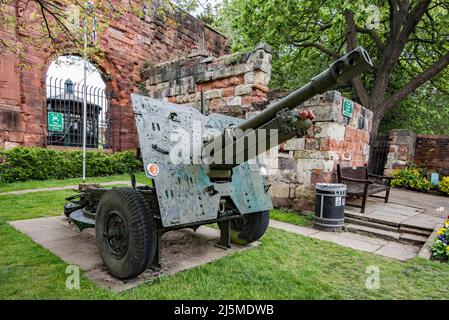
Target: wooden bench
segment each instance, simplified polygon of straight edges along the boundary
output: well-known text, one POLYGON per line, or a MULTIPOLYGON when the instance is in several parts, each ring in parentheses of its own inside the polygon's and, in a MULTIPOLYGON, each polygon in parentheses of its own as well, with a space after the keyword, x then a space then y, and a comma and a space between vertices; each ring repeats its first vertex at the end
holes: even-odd
POLYGON ((361 213, 365 213, 366 201, 369 196, 384 199, 387 204, 389 200, 390 188, 390 183, 391 177, 368 174, 368 166, 352 167, 342 167, 337 164, 337 172, 338 182, 347 185, 347 196, 353 196, 362 197, 362 203, 361 205, 346 203, 346 205, 361 208, 361 213), (385 191, 385 196, 374 195, 385 191))

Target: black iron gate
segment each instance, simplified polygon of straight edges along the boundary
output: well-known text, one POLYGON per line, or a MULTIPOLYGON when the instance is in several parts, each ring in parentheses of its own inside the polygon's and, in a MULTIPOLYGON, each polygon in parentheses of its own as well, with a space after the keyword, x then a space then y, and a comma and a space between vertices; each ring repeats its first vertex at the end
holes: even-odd
POLYGON ((370 138, 370 147, 369 168, 370 174, 383 175, 385 166, 386 165, 389 146, 389 134, 372 134, 370 138))
MULTIPOLYGON (((65 80, 51 77, 47 79, 46 90, 47 122, 47 128, 46 141, 47 145, 52 145, 72 147, 82 147, 84 90, 84 86, 80 84, 75 84, 69 79, 65 80)), ((91 86, 87 86, 86 146, 89 148, 97 148, 106 149, 110 148, 109 129, 110 126, 108 102, 104 89, 91 86)))

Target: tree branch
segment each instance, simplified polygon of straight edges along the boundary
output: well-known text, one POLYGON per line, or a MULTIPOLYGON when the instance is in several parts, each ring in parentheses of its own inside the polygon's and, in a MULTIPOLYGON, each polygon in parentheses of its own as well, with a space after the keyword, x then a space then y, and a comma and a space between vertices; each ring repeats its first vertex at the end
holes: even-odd
MULTIPOLYGON (((345 17, 347 28, 346 37, 347 47, 347 51, 349 52, 355 49, 357 43, 356 34, 356 26, 354 18, 354 13, 349 10, 345 12, 345 17)), ((369 97, 367 92, 361 80, 361 76, 356 76, 358 77, 353 78, 351 82, 353 86, 354 90, 362 105, 364 105, 368 107, 369 103, 369 97)))
POLYGON ((414 78, 400 90, 393 94, 390 98, 386 100, 381 109, 381 113, 386 111, 393 106, 399 103, 420 86, 432 78, 449 65, 449 52, 444 55, 437 61, 423 72, 414 78))
POLYGON ((385 48, 379 35, 372 29, 370 29, 358 26, 359 25, 355 25, 356 31, 361 33, 368 34, 372 39, 376 45, 380 52, 383 52, 385 48))
POLYGON ((301 47, 305 48, 309 47, 313 47, 319 50, 329 56, 336 59, 339 59, 342 55, 327 48, 320 44, 312 42, 293 42, 293 45, 297 47, 301 47))

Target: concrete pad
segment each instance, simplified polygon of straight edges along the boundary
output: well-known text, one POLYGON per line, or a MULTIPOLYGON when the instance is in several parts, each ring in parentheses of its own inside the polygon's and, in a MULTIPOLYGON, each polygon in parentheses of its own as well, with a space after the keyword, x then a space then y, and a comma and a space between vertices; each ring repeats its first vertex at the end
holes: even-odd
POLYGON ((289 232, 294 233, 305 236, 308 236, 312 234, 318 233, 320 231, 314 229, 295 225, 288 223, 278 221, 271 219, 269 225, 271 227, 277 229, 283 230, 289 232))
POLYGON ((50 251, 67 263, 78 266, 85 271, 84 275, 95 282, 100 286, 118 292, 135 287, 143 283, 150 282, 161 275, 170 275, 208 263, 233 253, 257 246, 257 242, 244 246, 234 245, 228 250, 221 249, 215 246, 220 234, 219 230, 202 226, 195 232, 188 229, 173 231, 164 234, 161 239, 161 262, 162 268, 155 270, 149 269, 134 279, 126 281, 122 281, 110 275, 107 271, 98 252, 95 236, 93 229, 88 229, 81 232, 73 225, 69 225, 66 218, 62 217, 50 217, 9 222, 9 224, 19 231, 29 235, 34 241, 50 251))

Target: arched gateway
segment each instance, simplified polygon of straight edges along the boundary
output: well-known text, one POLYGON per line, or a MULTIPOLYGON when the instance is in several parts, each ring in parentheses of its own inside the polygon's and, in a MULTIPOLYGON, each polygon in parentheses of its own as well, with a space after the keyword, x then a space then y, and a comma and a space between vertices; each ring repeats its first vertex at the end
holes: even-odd
MULTIPOLYGON (((162 17, 156 11, 141 17, 128 11, 110 21, 106 29, 98 35, 99 46, 103 52, 103 57, 90 59, 104 74, 108 101, 109 117, 111 124, 109 131, 109 146, 114 150, 122 150, 135 148, 137 144, 137 135, 130 100, 130 93, 139 92, 138 84, 141 79, 141 70, 145 62, 156 64, 189 55, 193 50, 206 50, 210 55, 219 56, 227 52, 226 38, 205 25, 197 19, 183 12, 168 13, 169 16, 162 17)), ((46 73, 51 63, 59 52, 53 52, 50 45, 37 41, 33 41, 33 33, 28 30, 20 30, 23 21, 30 19, 35 9, 32 4, 25 8, 21 2, 11 2, 9 12, 16 13, 17 28, 0 27, 1 38, 23 49, 20 54, 5 48, 0 48, 0 147, 10 148, 18 145, 33 146, 43 146, 53 142, 48 139, 48 114, 46 88, 46 73)), ((63 52, 74 53, 69 41, 64 41, 60 48, 63 52)), ((119 0, 113 0, 117 6, 121 5, 119 0)))

